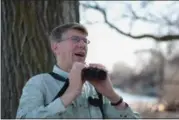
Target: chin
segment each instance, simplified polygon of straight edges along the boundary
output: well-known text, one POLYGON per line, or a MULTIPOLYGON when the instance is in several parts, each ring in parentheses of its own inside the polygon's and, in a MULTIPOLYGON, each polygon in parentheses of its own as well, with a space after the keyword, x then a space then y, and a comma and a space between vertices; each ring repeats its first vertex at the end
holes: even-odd
POLYGON ((75 62, 79 62, 84 63, 86 61, 84 60, 78 60, 80 59, 73 61, 75 62))
POLYGON ((82 60, 78 60, 77 62, 85 63, 84 62, 86 61, 82 60))

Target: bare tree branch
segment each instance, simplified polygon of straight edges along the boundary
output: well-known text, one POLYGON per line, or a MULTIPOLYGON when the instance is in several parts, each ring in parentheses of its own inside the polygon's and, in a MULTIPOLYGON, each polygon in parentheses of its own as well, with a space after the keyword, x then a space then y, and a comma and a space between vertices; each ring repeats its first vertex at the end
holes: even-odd
MULTIPOLYGON (((102 13, 102 14, 104 18, 105 23, 110 26, 110 27, 114 29, 119 33, 126 36, 130 37, 134 39, 150 38, 151 38, 157 41, 166 41, 175 40, 179 40, 179 36, 178 34, 174 35, 167 35, 157 36, 150 34, 137 35, 133 35, 129 33, 127 33, 121 30, 114 25, 107 19, 107 15, 105 10, 103 8, 99 7, 99 5, 97 4, 93 6, 91 5, 81 3, 83 4, 80 4, 84 7, 96 10, 102 13)), ((136 17, 137 18, 138 18, 135 13, 133 13, 136 17)))
MULTIPOLYGON (((133 9, 131 4, 129 4, 125 3, 126 8, 127 7, 130 14, 130 15, 125 13, 124 12, 123 17, 128 17, 132 19, 133 20, 141 20, 145 22, 157 23, 160 24, 170 26, 176 26, 176 23, 171 21, 168 16, 164 15, 158 16, 153 14, 149 12, 150 13, 147 13, 146 17, 144 16, 139 16, 134 9, 133 9)), ((172 10, 170 15, 174 12, 172 10)))

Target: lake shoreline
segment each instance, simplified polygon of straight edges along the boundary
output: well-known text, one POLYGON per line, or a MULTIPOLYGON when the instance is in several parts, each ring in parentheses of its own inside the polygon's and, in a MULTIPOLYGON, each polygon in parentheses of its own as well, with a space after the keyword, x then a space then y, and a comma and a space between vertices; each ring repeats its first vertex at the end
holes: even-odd
POLYGON ((142 119, 154 119, 159 118, 163 119, 168 118, 179 118, 179 111, 177 112, 175 112, 165 111, 165 106, 159 103, 159 99, 156 97, 147 96, 141 95, 136 95, 124 92, 118 88, 115 88, 115 90, 118 94, 124 98, 124 99, 129 105, 133 110, 137 112, 141 115, 142 119))

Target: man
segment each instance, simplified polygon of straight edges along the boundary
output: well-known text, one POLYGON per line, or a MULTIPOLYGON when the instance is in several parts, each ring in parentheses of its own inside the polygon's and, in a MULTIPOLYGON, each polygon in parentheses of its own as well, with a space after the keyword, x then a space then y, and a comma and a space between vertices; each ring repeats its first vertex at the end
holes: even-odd
POLYGON ((59 75, 69 79, 69 85, 63 95, 53 100, 54 98, 63 87, 66 81, 61 81, 57 80, 47 73, 43 73, 35 76, 30 79, 26 84, 23 89, 22 96, 21 96, 17 113, 17 118, 139 118, 139 115, 133 112, 129 106, 122 100, 122 97, 115 93, 108 74, 107 79, 102 81, 96 80, 82 80, 81 76, 81 72, 83 68, 89 67, 93 67, 105 70, 107 72, 104 66, 100 64, 93 64, 85 65, 85 59, 87 55, 89 40, 87 39, 88 33, 85 27, 80 24, 76 23, 69 23, 57 27, 53 29, 51 33, 49 38, 52 50, 56 58, 56 64, 53 69, 53 72, 59 75), (88 100, 89 97, 98 98, 96 90, 103 95, 103 99, 102 110, 97 106, 90 104, 88 100))

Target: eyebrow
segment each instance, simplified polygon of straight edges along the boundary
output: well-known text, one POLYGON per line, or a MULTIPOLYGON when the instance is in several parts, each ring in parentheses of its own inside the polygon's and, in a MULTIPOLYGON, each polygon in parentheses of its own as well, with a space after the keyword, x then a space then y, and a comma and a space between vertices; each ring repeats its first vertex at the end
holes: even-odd
POLYGON ((74 36, 76 35, 70 37, 76 37, 88 39, 86 37, 74 36))

